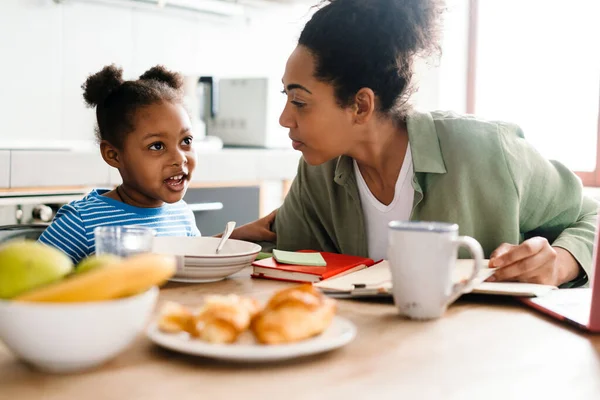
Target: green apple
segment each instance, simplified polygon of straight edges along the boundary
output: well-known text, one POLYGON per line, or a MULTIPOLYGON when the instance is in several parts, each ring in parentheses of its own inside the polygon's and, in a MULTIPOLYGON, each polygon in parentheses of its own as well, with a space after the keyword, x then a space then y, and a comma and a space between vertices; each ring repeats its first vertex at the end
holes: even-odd
POLYGON ((83 259, 76 267, 76 273, 80 273, 89 271, 100 267, 119 262, 123 259, 116 255, 108 254, 96 255, 94 254, 83 259))
POLYGON ((8 299, 35 288, 60 280, 73 271, 73 264, 70 258, 63 252, 53 247, 34 241, 27 240, 8 242, 0 247, 0 299, 8 299))

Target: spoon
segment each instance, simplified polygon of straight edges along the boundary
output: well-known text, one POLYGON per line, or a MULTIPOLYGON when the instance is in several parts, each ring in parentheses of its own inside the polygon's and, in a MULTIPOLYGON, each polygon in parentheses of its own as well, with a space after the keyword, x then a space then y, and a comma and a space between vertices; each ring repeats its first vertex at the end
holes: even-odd
POLYGON ((226 225, 226 227, 221 239, 216 249, 216 254, 220 254, 219 253, 222 249, 226 241, 230 236, 234 229, 236 225, 236 221, 229 221, 226 225))

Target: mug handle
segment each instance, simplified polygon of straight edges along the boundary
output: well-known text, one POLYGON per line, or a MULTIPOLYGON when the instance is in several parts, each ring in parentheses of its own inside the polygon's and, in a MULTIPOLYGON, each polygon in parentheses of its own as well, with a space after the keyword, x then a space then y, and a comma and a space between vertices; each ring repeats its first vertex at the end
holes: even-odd
POLYGON ((473 270, 467 281, 464 281, 454 285, 453 290, 446 304, 448 305, 455 301, 460 295, 462 295, 465 289, 478 275, 483 265, 483 250, 479 242, 474 238, 467 236, 461 236, 453 239, 453 243, 458 247, 466 247, 470 252, 475 262, 473 270))

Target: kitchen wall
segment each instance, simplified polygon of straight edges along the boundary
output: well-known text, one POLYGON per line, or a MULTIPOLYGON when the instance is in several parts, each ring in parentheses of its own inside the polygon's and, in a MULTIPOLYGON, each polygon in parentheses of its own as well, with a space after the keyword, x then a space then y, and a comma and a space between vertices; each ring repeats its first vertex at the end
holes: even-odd
MULTIPOLYGON (((93 112, 83 106, 80 87, 87 75, 110 63, 121 65, 128 77, 135 77, 153 65, 160 63, 186 74, 201 74, 225 76, 268 76, 279 81, 288 55, 293 48, 300 30, 310 13, 310 3, 293 4, 276 3, 262 10, 255 10, 242 17, 224 18, 198 14, 177 14, 69 1, 59 5, 50 0, 3 0, 0 4, 0 77, 0 114, 2 122, 0 133, 0 148, 27 147, 51 148, 64 146, 89 145, 93 137, 93 112)), ((420 90, 415 97, 415 103, 424 108, 450 108, 460 111, 464 109, 464 69, 466 58, 466 0, 450 0, 448 4, 449 12, 446 24, 450 29, 445 36, 443 62, 421 63, 419 67, 420 90)))
POLYGON ((87 75, 110 63, 121 65, 129 78, 137 76, 153 65, 160 63, 186 74, 215 74, 221 76, 281 76, 287 54, 294 48, 294 41, 308 6, 274 6, 271 11, 255 12, 249 17, 213 17, 203 14, 158 12, 87 3, 69 2, 60 5, 48 0, 3 0, 0 4, 0 46, 1 52, 0 75, 2 79, 0 94, 0 111, 4 127, 0 132, 0 142, 25 141, 36 141, 43 147, 60 145, 60 141, 75 141, 88 140, 93 137, 93 112, 84 107, 80 87, 87 75), (267 33, 267 27, 274 30, 275 35, 267 33))

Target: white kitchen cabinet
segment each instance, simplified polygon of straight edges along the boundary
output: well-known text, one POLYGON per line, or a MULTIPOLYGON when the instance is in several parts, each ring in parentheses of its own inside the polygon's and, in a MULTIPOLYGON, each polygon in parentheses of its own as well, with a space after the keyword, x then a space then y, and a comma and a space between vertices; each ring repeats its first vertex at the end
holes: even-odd
MULTIPOLYGON (((222 184, 291 180, 295 177, 300 153, 290 150, 244 149, 230 149, 226 148, 218 151, 199 151, 192 183, 201 185, 214 183, 218 186, 222 184)), ((115 186, 122 182, 118 170, 107 165, 102 159, 99 152, 63 151, 44 152, 40 151, 13 151, 13 168, 22 168, 28 162, 41 166, 39 173, 43 174, 44 179, 26 176, 32 174, 24 171, 18 172, 13 171, 13 179, 17 178, 27 182, 18 186, 34 186, 41 182, 53 183, 54 186, 67 185, 79 185, 88 186, 100 183, 115 186), (55 174, 63 175, 67 169, 71 171, 72 177, 66 178, 58 176, 53 178, 55 174)))
POLYGON ((3 128, 0 132, 0 142, 18 140, 31 142, 46 141, 60 137, 62 109, 61 98, 62 61, 63 57, 62 38, 62 15, 61 8, 51 1, 17 0, 3 0, 0 13, 0 75, 2 79, 0 86, 0 106, 3 128))
POLYGON ((132 35, 133 13, 131 9, 101 5, 75 2, 71 3, 67 2, 62 6, 64 14, 63 43, 64 53, 63 74, 63 139, 72 140, 93 140, 96 122, 95 109, 85 107, 81 86, 89 75, 98 71, 106 65, 115 64, 123 68, 125 78, 132 78, 133 52, 133 39, 132 35))
POLYGON ((257 181, 260 179, 257 169, 257 158, 263 156, 267 156, 271 153, 262 152, 257 154, 254 150, 240 149, 224 149, 218 152, 199 152, 196 166, 192 181, 198 182, 257 181))
POLYGON ((193 180, 195 182, 250 181, 276 181, 291 180, 296 176, 298 163, 302 153, 291 150, 265 149, 243 149, 228 148, 215 152, 199 152, 197 165, 193 180))
POLYGON ((10 183, 10 151, 0 151, 0 188, 8 188, 10 183))
MULTIPOLYGON (((2 175, 5 170, 7 175, 10 166, 10 187, 87 186, 113 186, 121 183, 119 172, 105 163, 98 151, 61 151, 10 150, 12 151, 0 151, 0 188, 9 188, 9 179, 2 175)), ((239 149, 224 149, 217 151, 199 152, 197 165, 192 180, 193 184, 206 184, 215 183, 218 187, 222 184, 291 180, 295 177, 300 153, 289 150, 239 149)))
POLYGON ((194 62, 195 58, 192 56, 198 40, 196 30, 198 21, 196 17, 191 16, 187 18, 156 12, 140 10, 134 10, 133 15, 133 48, 134 72, 138 75, 158 64, 162 64, 169 69, 186 74, 196 74, 198 69, 194 62))
MULTIPOLYGON (((245 31, 244 25, 237 21, 222 21, 200 20, 194 28, 194 34, 197 40, 194 44, 195 47, 189 50, 189 54, 190 60, 196 68, 196 74, 210 76, 214 75, 218 77, 228 76, 232 76, 232 71, 239 71, 249 60, 241 58, 239 52, 246 44, 243 40, 245 31), (236 42, 234 35, 238 38, 236 42)), ((246 71, 241 74, 244 76, 246 71)))
POLYGON ((109 167, 102 158, 99 152, 42 151, 12 151, 10 167, 10 188, 28 187, 77 186, 107 187, 109 180, 109 167))
POLYGON ((289 180, 296 176, 299 161, 302 156, 302 152, 291 150, 273 150, 269 158, 261 157, 257 157, 257 173, 265 180, 289 180))

